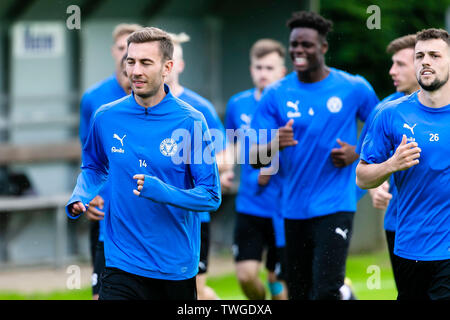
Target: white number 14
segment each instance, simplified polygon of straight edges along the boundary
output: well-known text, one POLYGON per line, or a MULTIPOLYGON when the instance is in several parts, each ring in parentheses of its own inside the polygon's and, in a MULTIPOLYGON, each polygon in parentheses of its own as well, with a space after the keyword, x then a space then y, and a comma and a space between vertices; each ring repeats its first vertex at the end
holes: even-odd
POLYGON ((143 160, 139 159, 140 167, 147 167, 147 164, 145 160, 143 160))

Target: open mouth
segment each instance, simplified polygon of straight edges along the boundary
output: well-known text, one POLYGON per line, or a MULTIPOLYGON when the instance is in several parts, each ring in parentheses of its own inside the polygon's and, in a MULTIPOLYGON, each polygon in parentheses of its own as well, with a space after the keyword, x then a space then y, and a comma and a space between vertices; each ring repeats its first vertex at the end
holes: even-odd
POLYGON ((303 67, 307 66, 308 62, 306 58, 302 57, 294 57, 294 58, 293 62, 295 67, 303 67))

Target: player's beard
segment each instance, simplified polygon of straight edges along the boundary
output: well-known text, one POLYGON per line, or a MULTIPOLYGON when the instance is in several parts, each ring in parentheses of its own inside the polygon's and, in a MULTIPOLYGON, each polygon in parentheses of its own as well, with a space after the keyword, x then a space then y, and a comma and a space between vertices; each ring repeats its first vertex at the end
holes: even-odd
POLYGON ((436 77, 434 81, 429 84, 424 84, 422 81, 420 75, 417 80, 420 86, 423 90, 431 92, 435 91, 439 89, 447 83, 449 79, 449 74, 448 72, 446 78, 442 80, 436 77))

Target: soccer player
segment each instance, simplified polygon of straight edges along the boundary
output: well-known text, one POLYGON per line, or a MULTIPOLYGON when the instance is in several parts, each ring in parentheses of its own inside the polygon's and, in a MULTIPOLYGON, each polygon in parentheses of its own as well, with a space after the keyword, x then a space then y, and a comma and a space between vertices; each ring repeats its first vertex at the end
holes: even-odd
MULTIPOLYGON (((173 57, 174 65, 171 72, 165 81, 170 87, 172 94, 190 105, 203 114, 211 133, 214 138, 214 145, 219 173, 221 178, 224 176, 222 172, 229 172, 230 166, 225 162, 226 158, 226 137, 224 127, 212 103, 198 94, 181 85, 179 79, 180 74, 184 71, 185 63, 183 55, 182 43, 188 42, 190 39, 188 35, 184 33, 178 34, 170 34, 174 45, 174 52, 173 57)), ((206 275, 208 267, 208 261, 210 238, 210 212, 200 212, 201 230, 201 246, 199 267, 199 271, 196 278, 198 300, 217 300, 219 298, 213 289, 206 285, 206 275)), ((221 179, 221 188, 229 188, 231 183, 229 179, 221 179)))
MULTIPOLYGON (((281 219, 273 220, 277 218, 276 211, 279 210, 278 199, 280 184, 278 176, 264 175, 257 169, 252 168, 248 161, 249 142, 245 136, 251 125, 251 120, 258 107, 258 103, 265 88, 270 84, 281 79, 287 73, 284 62, 286 50, 283 45, 277 41, 270 39, 260 39, 250 49, 250 74, 255 87, 237 94, 230 98, 227 106, 226 117, 226 128, 237 134, 228 141, 237 140, 241 162, 240 185, 236 199, 236 215, 233 246, 237 278, 246 297, 250 299, 261 300, 265 299, 266 293, 265 287, 259 277, 263 252, 267 249, 266 266, 268 273, 268 286, 273 299, 283 299, 286 295, 284 285, 276 278, 275 267, 278 260, 273 222, 277 227, 281 219)), ((279 237, 285 237, 283 232, 279 237)))
MULTIPOLYGON (((413 93, 419 89, 419 85, 416 78, 414 67, 414 49, 416 36, 413 34, 398 38, 389 43, 386 51, 392 55, 392 66, 389 71, 396 89, 396 92, 383 99, 370 115, 362 131, 355 151, 359 154, 369 125, 377 112, 380 106, 383 106, 385 102, 391 101, 413 93)), ((396 220, 397 200, 397 192, 392 176, 377 188, 369 189, 372 200, 373 206, 378 209, 385 210, 384 225, 390 259, 395 281, 397 284, 396 257, 393 252, 394 246, 396 220)))
MULTIPOLYGON (((80 117, 79 136, 82 147, 86 141, 92 116, 101 105, 117 100, 129 94, 131 90, 129 80, 124 72, 125 62, 123 58, 126 54, 127 43, 126 40, 131 33, 142 28, 139 24, 119 24, 114 29, 112 35, 114 41, 111 49, 111 53, 114 60, 115 68, 114 74, 89 88, 82 96, 80 110, 80 117)), ((103 223, 104 213, 109 200, 107 184, 104 189, 91 202, 86 213, 86 217, 90 220, 90 243, 93 266, 92 283, 93 299, 97 301, 100 285, 100 276, 104 266, 104 250, 103 223)))
POLYGON ((364 121, 378 102, 378 98, 369 83, 362 77, 329 67, 325 63, 325 55, 328 49, 326 37, 332 26, 332 22, 313 12, 294 12, 287 24, 290 29, 289 52, 295 70, 268 89, 263 96, 252 124, 255 130, 269 129, 269 135, 258 134, 258 142, 251 147, 251 162, 256 167, 260 167, 279 153, 283 183, 281 207, 285 225, 288 294, 290 299, 341 299, 340 288, 344 285, 346 259, 352 232, 353 217, 356 210, 355 161, 359 156, 355 153, 357 118, 364 121))
POLYGON ((397 221, 395 237, 394 253, 397 257, 398 287, 398 299, 450 300, 450 132, 449 128, 450 118, 450 39, 447 31, 440 29, 427 29, 416 33, 414 64, 416 77, 420 86, 420 90, 412 94, 385 104, 376 115, 365 138, 361 154, 361 159, 357 167, 357 184, 362 188, 375 188, 393 175, 398 194, 397 199, 397 221))
POLYGON ((198 211, 216 211, 221 201, 219 177, 210 135, 203 115, 192 107, 172 95, 168 86, 163 83, 172 69, 173 44, 169 34, 160 29, 151 27, 137 30, 127 38, 127 60, 126 71, 132 87, 132 94, 101 107, 94 116, 84 148, 82 169, 72 196, 66 207, 69 218, 76 218, 86 210, 85 204, 97 195, 105 182, 109 178, 111 196, 108 210, 105 216, 105 250, 106 266, 103 273, 99 299, 167 299, 196 300, 196 287, 195 276, 198 271, 200 248, 200 220, 198 211))

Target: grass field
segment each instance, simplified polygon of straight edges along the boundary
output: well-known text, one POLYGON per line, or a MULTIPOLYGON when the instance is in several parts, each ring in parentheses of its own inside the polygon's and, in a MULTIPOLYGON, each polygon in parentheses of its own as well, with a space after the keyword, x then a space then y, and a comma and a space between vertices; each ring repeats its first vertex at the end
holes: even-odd
MULTIPOLYGON (((387 252, 383 251, 372 254, 352 255, 348 258, 347 265, 347 277, 351 279, 352 284, 355 294, 359 300, 391 300, 396 299, 396 291, 389 260, 387 252)), ((18 292, 0 292, 0 300, 91 300, 91 291, 90 286, 79 290, 67 290, 44 293, 37 292, 30 294, 25 294, 18 292)), ((234 273, 231 273, 220 276, 208 278, 208 285, 212 287, 217 293, 221 299, 228 300, 241 300, 245 299, 240 289, 234 273)), ((265 273, 261 273, 261 278, 265 279, 265 273)))

